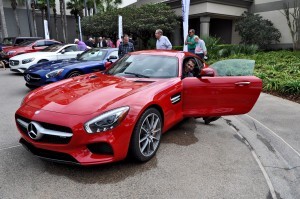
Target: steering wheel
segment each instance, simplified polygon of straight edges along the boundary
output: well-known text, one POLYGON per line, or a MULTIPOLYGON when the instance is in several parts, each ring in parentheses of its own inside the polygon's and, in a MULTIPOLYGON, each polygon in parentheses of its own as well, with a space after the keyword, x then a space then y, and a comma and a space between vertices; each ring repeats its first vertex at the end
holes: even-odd
POLYGON ((150 75, 156 72, 152 69, 146 69, 142 71, 142 74, 146 75, 150 75))

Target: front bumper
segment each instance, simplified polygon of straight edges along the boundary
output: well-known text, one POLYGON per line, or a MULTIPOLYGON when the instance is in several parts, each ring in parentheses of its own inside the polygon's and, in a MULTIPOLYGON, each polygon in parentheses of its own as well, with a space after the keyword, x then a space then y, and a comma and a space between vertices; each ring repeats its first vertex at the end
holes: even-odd
MULTIPOLYGON (((100 133, 88 134, 84 129, 83 124, 94 116, 88 115, 85 116, 71 115, 41 110, 36 109, 30 106, 24 105, 16 113, 16 121, 18 129, 22 137, 20 141, 21 144, 35 155, 44 159, 71 164, 88 165, 100 164, 118 161, 123 159, 127 156, 133 125, 127 125, 131 122, 127 118, 117 127, 110 131, 100 133), (53 129, 58 128, 55 126, 70 128, 73 134, 72 138, 68 141, 57 141, 58 139, 54 139, 47 137, 40 140, 34 140, 28 136, 28 132, 22 128, 17 121, 17 118, 23 118, 29 122, 34 121, 44 126, 42 127, 53 129), (41 111, 36 115, 36 111, 41 111)), ((64 138, 58 138, 61 140, 64 138)))

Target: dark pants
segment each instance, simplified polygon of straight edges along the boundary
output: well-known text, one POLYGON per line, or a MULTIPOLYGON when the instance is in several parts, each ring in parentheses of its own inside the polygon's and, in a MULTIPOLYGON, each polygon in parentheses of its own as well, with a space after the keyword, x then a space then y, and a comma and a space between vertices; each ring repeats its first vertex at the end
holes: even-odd
POLYGON ((195 49, 188 49, 188 52, 195 53, 195 49))
POLYGON ((197 56, 204 60, 204 53, 199 53, 201 54, 196 54, 197 56))

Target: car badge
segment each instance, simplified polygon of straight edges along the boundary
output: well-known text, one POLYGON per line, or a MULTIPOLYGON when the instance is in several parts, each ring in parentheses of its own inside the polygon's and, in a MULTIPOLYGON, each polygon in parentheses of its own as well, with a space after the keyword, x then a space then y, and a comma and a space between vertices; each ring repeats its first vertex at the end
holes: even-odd
POLYGON ((28 125, 27 129, 27 133, 30 138, 34 140, 38 140, 42 138, 43 137, 43 133, 42 135, 38 130, 37 125, 35 122, 30 122, 28 125))
POLYGON ((30 81, 31 77, 28 73, 25 77, 28 82, 30 81))

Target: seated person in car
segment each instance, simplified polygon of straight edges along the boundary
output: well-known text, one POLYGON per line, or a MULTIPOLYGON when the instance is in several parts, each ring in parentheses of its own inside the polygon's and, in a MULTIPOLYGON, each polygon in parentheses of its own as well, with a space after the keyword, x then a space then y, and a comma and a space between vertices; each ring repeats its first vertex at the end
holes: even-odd
POLYGON ((199 69, 197 65, 196 67, 196 61, 192 58, 187 61, 186 62, 184 66, 183 71, 182 79, 188 77, 198 77, 199 75, 199 69))

